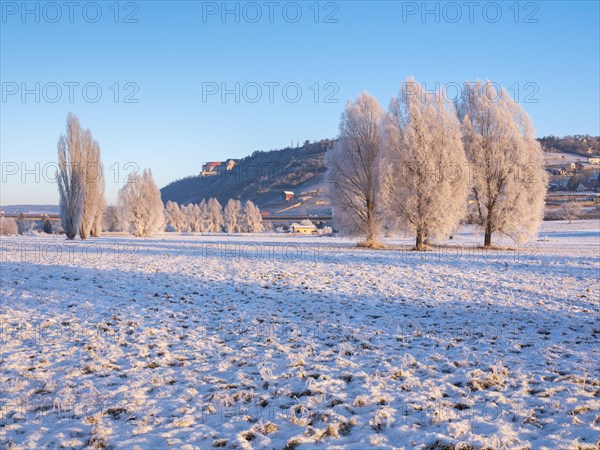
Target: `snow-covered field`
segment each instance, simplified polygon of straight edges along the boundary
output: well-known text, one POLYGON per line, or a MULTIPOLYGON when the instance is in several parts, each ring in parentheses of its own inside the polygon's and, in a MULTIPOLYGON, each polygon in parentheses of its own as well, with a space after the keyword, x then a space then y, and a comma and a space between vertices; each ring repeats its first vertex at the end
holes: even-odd
POLYGON ((165 235, 150 239, 107 237, 86 242, 39 236, 3 238, 0 301, 0 447, 13 448, 285 448, 561 449, 596 448, 600 445, 600 229, 598 221, 544 223, 537 241, 523 248, 486 252, 475 247, 482 241, 468 230, 429 253, 405 252, 412 240, 389 241, 396 249, 379 251, 355 249, 351 241, 335 238, 272 236, 195 236, 165 235))
POLYGON ((544 159, 545 163, 551 165, 562 164, 566 164, 579 161, 584 163, 588 163, 588 158, 584 156, 572 153, 554 152, 544 152, 544 159))

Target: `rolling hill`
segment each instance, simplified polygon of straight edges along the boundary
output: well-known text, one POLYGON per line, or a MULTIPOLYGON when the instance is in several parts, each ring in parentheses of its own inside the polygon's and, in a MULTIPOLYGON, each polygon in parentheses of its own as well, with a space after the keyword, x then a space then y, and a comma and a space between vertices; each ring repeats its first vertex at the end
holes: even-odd
MULTIPOLYGON (((243 201, 251 200, 258 205, 263 212, 280 215, 305 215, 330 214, 331 205, 326 193, 326 177, 325 154, 334 144, 334 140, 327 139, 312 143, 307 142, 302 147, 288 148, 266 152, 258 151, 240 160, 232 170, 219 172, 208 176, 191 176, 171 183, 161 190, 163 202, 175 201, 181 204, 198 203, 204 198, 216 197, 223 205, 230 197, 243 201), (283 191, 294 191, 294 197, 288 201, 283 200, 283 191)), ((546 167, 576 161, 583 161, 587 166, 587 156, 597 154, 598 137, 582 136, 558 138, 551 136, 538 139, 545 153, 546 167), (574 140, 585 146, 586 151, 576 154, 572 154, 574 140)))
POLYGON ((162 202, 175 201, 181 204, 198 203, 204 198, 215 197, 223 204, 230 198, 253 201, 264 212, 275 214, 325 214, 331 212, 331 207, 325 192, 326 185, 325 178, 325 153, 333 146, 334 140, 323 140, 313 143, 306 143, 301 147, 269 151, 257 151, 239 161, 231 171, 224 170, 212 175, 187 177, 173 182, 161 189, 162 202), (294 191, 294 197, 286 202, 283 197, 283 191, 294 191))

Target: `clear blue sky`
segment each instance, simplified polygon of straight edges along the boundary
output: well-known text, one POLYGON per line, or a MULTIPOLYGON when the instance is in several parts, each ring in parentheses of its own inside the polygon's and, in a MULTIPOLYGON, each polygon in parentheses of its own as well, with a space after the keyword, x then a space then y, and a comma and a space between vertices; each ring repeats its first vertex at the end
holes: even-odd
POLYGON ((53 4, 29 2, 24 16, 21 2, 2 2, 0 73, 3 95, 0 105, 2 180, 0 204, 57 203, 56 185, 52 183, 57 142, 69 111, 76 113, 100 143, 107 172, 107 200, 114 201, 131 162, 141 168, 151 168, 159 185, 199 172, 202 162, 249 155, 253 150, 283 148, 292 142, 335 137, 344 102, 367 89, 385 106, 410 74, 429 88, 438 83, 447 87, 451 97, 453 83, 486 78, 510 88, 533 119, 538 135, 599 134, 599 20, 599 2, 520 2, 515 9, 515 2, 481 2, 471 12, 465 3, 430 2, 427 6, 432 12, 422 17, 422 2, 363 1, 317 2, 227 3, 231 12, 222 19, 222 2, 176 1, 119 2, 99 2, 100 8, 82 1, 72 10, 61 1, 53 4), (235 83, 241 83, 239 104, 233 95, 208 95, 210 89, 225 87, 235 91, 235 83), (303 90, 298 102, 292 102, 298 86, 303 90), (262 89, 262 97, 255 102, 257 85, 262 89), (94 104, 97 86, 103 93, 94 104), (22 99, 23 88, 33 91, 22 99))

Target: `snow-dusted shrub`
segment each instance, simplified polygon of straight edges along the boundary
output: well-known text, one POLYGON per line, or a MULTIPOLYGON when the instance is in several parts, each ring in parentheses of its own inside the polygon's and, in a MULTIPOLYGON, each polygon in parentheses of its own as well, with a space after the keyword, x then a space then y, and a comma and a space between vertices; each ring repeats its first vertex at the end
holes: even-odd
POLYGON ((0 235, 6 236, 7 235, 18 235, 18 230, 17 223, 14 219, 10 218, 0 217, 0 235))
POLYGON ((333 234, 333 230, 331 227, 327 226, 324 227, 318 230, 318 233, 319 235, 328 236, 333 234))

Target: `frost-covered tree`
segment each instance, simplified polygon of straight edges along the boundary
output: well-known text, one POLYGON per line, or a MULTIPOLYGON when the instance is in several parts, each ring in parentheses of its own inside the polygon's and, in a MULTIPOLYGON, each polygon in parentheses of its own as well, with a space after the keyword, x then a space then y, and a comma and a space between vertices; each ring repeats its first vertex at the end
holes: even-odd
POLYGON ((95 206, 95 213, 92 226, 90 233, 91 237, 100 237, 102 232, 103 226, 103 222, 104 212, 107 206, 105 196, 105 180, 103 167, 99 159, 98 163, 99 163, 100 170, 99 174, 100 178, 97 187, 97 202, 95 206))
POLYGON ((189 221, 190 221, 189 225, 192 232, 203 232, 203 221, 200 208, 198 204, 188 204, 189 212, 189 221))
POLYGON ((18 229, 17 223, 13 218, 0 217, 0 235, 4 236, 9 235, 15 235, 19 234, 18 229))
POLYGON ((192 212, 192 204, 186 205, 181 205, 180 209, 181 215, 180 230, 183 232, 190 232, 191 230, 192 216, 191 218, 192 212))
POLYGON ((58 168, 56 176, 59 192, 60 216, 65 233, 68 239, 73 240, 79 231, 82 220, 85 196, 85 162, 84 133, 77 117, 70 113, 67 117, 66 134, 61 135, 57 144, 58 156, 58 168))
POLYGON ((380 233, 382 221, 382 213, 380 176, 383 152, 383 138, 384 112, 375 99, 367 93, 363 93, 353 102, 349 101, 341 117, 339 138, 334 148, 327 153, 329 192, 333 207, 334 221, 340 231, 347 234, 365 236, 365 240, 361 245, 371 247, 379 245, 377 239, 380 233))
POLYGON ((79 234, 80 238, 84 240, 88 238, 92 227, 95 213, 94 209, 95 193, 94 183, 96 182, 96 169, 94 166, 94 155, 95 151, 93 139, 90 130, 83 130, 82 139, 82 156, 83 174, 85 186, 84 191, 84 198, 79 234))
POLYGON ((103 230, 111 232, 116 232, 124 230, 123 224, 122 213, 118 207, 114 205, 108 205, 105 209, 103 215, 102 224, 103 230))
POLYGON ((216 198, 210 198, 207 204, 207 208, 209 221, 207 231, 210 232, 217 233, 222 232, 223 226, 223 218, 222 207, 216 198))
POLYGON ((239 221, 241 209, 242 209, 240 201, 235 199, 229 199, 223 211, 223 215, 224 219, 225 229, 227 233, 236 233, 240 232, 240 226, 239 221))
POLYGON ((82 240, 90 236, 100 236, 102 225, 102 217, 105 206, 104 192, 105 188, 104 175, 100 155, 100 146, 93 138, 90 130, 83 130, 77 117, 70 113, 67 117, 67 127, 66 134, 60 136, 58 144, 58 163, 57 180, 62 224, 68 239, 74 239, 78 232, 82 240))
POLYGON ((461 128, 453 105, 445 100, 441 92, 427 93, 410 77, 402 86, 399 96, 392 99, 386 129, 386 157, 384 190, 389 221, 404 230, 415 233, 417 250, 424 249, 429 238, 447 237, 465 215, 469 184, 466 160, 462 141, 461 128))
POLYGON ((18 217, 16 221, 19 236, 27 232, 31 227, 29 222, 26 218, 23 212, 21 212, 18 217))
POLYGON ((561 205, 560 210, 560 215, 562 219, 567 220, 570 224, 574 220, 578 218, 581 212, 581 205, 576 202, 566 202, 561 205))
POLYGON ((180 209, 181 211, 182 217, 182 221, 181 230, 184 232, 191 232, 192 230, 192 216, 191 218, 192 212, 192 204, 189 204, 185 205, 181 205, 180 209))
POLYGON ((167 201, 165 209, 165 218, 166 222, 170 224, 176 232, 181 232, 183 229, 185 224, 184 221, 184 216, 178 203, 171 201, 167 201))
POLYGON ((459 118, 462 123, 465 149, 471 168, 473 206, 477 224, 484 228, 484 246, 491 246, 493 233, 500 232, 510 236, 515 242, 522 242, 530 238, 536 233, 543 216, 544 201, 546 192, 547 176, 543 166, 543 154, 540 146, 534 137, 534 130, 529 116, 510 96, 502 87, 499 92, 488 82, 465 83, 462 97, 457 108, 459 118))
POLYGON ((139 237, 151 236, 164 229, 164 223, 163 206, 159 190, 153 179, 151 171, 145 169, 143 174, 134 174, 130 176, 128 182, 119 192, 119 207, 123 214, 123 218, 127 227, 132 234, 139 237))
POLYGON ((85 190, 83 210, 79 233, 80 237, 85 240, 91 235, 97 237, 101 234, 101 217, 105 206, 104 193, 104 175, 100 155, 100 146, 93 138, 89 129, 83 132, 83 147, 85 190))
POLYGON ((187 206, 185 205, 180 205, 179 208, 179 212, 178 225, 176 229, 181 232, 185 232, 189 231, 189 222, 187 214, 187 206))
POLYGON ((248 200, 244 203, 242 226, 242 231, 249 232, 260 232, 264 231, 264 227, 260 210, 252 201, 248 200))
POLYGON ((207 203, 205 199, 202 199, 201 203, 199 204, 201 223, 201 230, 202 232, 206 232, 209 230, 211 221, 207 203))
POLYGON ((40 227, 43 232, 47 234, 52 234, 53 232, 53 224, 49 217, 49 216, 44 214, 41 218, 41 222, 40 227))
POLYGON ((175 202, 169 201, 166 206, 165 213, 166 219, 173 227, 177 232, 191 232, 200 231, 198 223, 197 213, 197 209, 194 204, 182 205, 181 206, 175 202))

